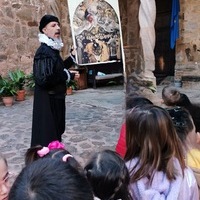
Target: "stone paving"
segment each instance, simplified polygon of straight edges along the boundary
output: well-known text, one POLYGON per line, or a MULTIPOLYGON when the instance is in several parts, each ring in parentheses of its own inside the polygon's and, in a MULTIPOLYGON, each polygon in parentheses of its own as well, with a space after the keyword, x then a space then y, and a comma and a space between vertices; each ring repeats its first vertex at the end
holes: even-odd
MULTIPOLYGON (((122 84, 121 86, 103 87, 95 89, 88 89, 75 91, 73 95, 66 96, 66 130, 63 136, 63 142, 67 148, 83 165, 90 154, 95 151, 106 148, 114 149, 121 124, 123 119, 124 91, 122 84)), ((5 107, 0 101, 0 152, 6 156, 11 171, 18 173, 24 165, 24 154, 30 145, 31 133, 33 96, 27 96, 25 101, 19 102, 16 101, 12 107, 5 107)))
MULTIPOLYGON (((74 94, 66 97, 66 130, 63 136, 63 142, 67 148, 83 166, 91 154, 102 149, 114 149, 117 141, 121 124, 124 118, 124 107, 125 91, 122 85, 120 86, 100 87, 96 89, 88 88, 89 89, 75 91, 74 94)), ((33 96, 27 96, 25 101, 21 102, 15 102, 12 107, 5 107, 0 101, 0 152, 4 154, 7 158, 10 170, 18 173, 24 165, 24 154, 30 145, 31 133, 32 111, 33 96)), ((198 102, 200 96, 200 92, 198 88, 190 88, 188 89, 180 88, 180 90, 186 93, 194 102, 198 102)), ((169 84, 171 82, 166 82, 158 86, 156 96, 158 104, 159 104, 161 97, 161 91, 164 85, 169 84)))

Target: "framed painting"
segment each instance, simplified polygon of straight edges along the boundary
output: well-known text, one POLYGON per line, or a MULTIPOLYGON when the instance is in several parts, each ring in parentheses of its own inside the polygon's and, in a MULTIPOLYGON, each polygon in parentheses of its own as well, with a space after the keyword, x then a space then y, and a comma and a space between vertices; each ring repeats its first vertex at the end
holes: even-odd
POLYGON ((122 61, 123 55, 122 48, 122 39, 120 18, 119 11, 118 1, 114 0, 68 0, 70 19, 71 30, 72 32, 73 43, 77 50, 76 60, 79 65, 85 65, 101 63, 105 63, 122 61))

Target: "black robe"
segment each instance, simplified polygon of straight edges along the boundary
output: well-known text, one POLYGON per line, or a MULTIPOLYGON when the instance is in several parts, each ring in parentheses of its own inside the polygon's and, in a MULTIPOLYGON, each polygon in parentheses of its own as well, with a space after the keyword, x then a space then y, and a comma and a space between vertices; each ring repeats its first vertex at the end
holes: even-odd
POLYGON ((31 146, 39 145, 46 146, 51 142, 55 140, 61 141, 61 137, 65 130, 65 102, 66 84, 66 80, 70 78, 73 79, 75 75, 70 73, 69 74, 64 71, 64 67, 66 69, 70 68, 73 64, 73 59, 69 56, 64 62, 60 55, 58 50, 55 50, 43 43, 41 45, 38 49, 35 55, 34 60, 33 69, 33 73, 35 80, 35 86, 33 108, 32 131, 31 146))

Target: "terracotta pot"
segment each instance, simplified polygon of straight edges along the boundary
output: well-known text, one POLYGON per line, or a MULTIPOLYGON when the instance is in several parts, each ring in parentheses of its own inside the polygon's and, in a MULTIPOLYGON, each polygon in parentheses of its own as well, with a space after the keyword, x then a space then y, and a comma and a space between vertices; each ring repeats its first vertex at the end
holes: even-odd
POLYGON ((16 100, 19 101, 24 101, 25 99, 25 90, 19 90, 17 91, 16 100))
POLYGON ((13 105, 14 99, 14 97, 12 96, 8 96, 10 97, 2 97, 2 102, 3 100, 4 105, 8 107, 13 105))
POLYGON ((72 87, 68 87, 70 88, 67 88, 66 94, 68 95, 72 95, 73 94, 72 87))

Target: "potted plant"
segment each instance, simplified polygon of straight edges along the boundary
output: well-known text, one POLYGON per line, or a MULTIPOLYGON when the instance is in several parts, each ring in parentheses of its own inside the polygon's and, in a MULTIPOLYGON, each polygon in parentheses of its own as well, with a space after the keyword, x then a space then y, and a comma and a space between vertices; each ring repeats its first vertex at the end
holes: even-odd
POLYGON ((28 90, 30 93, 30 94, 34 94, 33 93, 35 86, 35 82, 33 74, 33 72, 29 73, 31 74, 26 75, 26 79, 25 83, 26 81, 25 85, 28 90))
POLYGON ((24 88, 26 77, 25 73, 21 70, 18 69, 14 71, 10 71, 9 74, 10 79, 14 82, 15 86, 17 91, 16 98, 17 101, 21 101, 25 100, 25 90, 24 88))
POLYGON ((5 78, 1 77, 0 80, 0 95, 2 98, 3 102, 5 106, 12 106, 14 101, 14 95, 16 95, 16 90, 14 82, 9 78, 7 77, 5 78))
POLYGON ((66 83, 67 89, 66 94, 69 95, 73 94, 73 90, 76 90, 77 88, 77 81, 73 80, 70 80, 70 81, 66 83))

